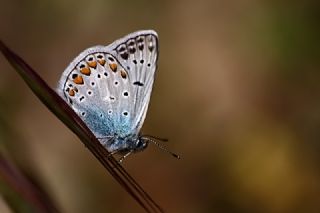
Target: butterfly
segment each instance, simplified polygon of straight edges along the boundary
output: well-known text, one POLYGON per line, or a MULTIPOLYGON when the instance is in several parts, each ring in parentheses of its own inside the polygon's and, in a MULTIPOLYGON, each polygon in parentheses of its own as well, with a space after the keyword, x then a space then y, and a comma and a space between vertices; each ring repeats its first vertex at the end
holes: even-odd
POLYGON ((151 95, 157 67, 158 51, 158 36, 156 32, 152 30, 142 30, 130 34, 106 46, 96 46, 86 49, 75 58, 65 70, 60 79, 57 89, 58 94, 65 100, 86 124, 98 139, 101 144, 112 154, 119 154, 123 155, 119 162, 132 153, 142 151, 147 147, 149 142, 153 142, 163 149, 159 144, 155 142, 155 137, 142 135, 140 131, 145 119, 151 95))

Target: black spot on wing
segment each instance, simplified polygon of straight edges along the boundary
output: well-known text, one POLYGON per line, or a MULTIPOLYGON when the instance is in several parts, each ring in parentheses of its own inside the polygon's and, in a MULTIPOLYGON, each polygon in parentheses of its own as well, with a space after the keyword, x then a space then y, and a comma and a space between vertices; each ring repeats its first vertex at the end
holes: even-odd
POLYGON ((143 83, 139 81, 136 81, 132 84, 138 86, 143 86, 144 84, 143 83))
POLYGON ((123 52, 125 53, 121 53, 120 56, 125 60, 127 60, 129 55, 127 52, 123 52))

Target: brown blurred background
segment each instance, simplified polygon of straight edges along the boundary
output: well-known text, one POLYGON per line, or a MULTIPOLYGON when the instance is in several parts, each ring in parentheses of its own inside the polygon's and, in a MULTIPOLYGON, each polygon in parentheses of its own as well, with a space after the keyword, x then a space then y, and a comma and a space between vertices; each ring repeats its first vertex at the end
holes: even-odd
MULTIPOLYGON (((0 36, 3 41, 26 60, 54 88, 60 75, 71 60, 85 48, 99 44, 107 44, 133 31, 144 29, 154 29, 159 33, 160 49, 158 73, 146 121, 143 128, 144 133, 169 138, 170 142, 165 145, 182 156, 182 160, 178 161, 151 145, 146 151, 129 157, 123 165, 167 212, 320 212, 320 170, 318 164, 320 157, 320 34, 319 22, 320 18, 319 1, 269 1, 265 0, 219 1, 201 0, 155 1, 139 0, 133 1, 99 0, 85 1, 1 0, 0 15, 0 36)), ((118 185, 74 135, 37 99, 5 59, 0 56, 0 142, 25 170, 37 176, 62 212, 142 212, 142 210, 122 188, 118 185)), ((0 199, 0 212, 9 212, 4 201, 0 199)))

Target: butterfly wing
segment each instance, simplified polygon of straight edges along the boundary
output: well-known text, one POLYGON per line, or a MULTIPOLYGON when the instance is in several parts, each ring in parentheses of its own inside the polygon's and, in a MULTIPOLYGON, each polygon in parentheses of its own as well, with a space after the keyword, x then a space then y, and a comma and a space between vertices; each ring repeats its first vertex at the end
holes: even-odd
POLYGON ((108 46, 97 46, 83 51, 67 68, 63 73, 59 83, 57 91, 85 122, 97 137, 117 136, 124 137, 138 134, 145 118, 151 94, 157 59, 157 34, 153 31, 140 31, 130 34, 123 38, 116 41, 108 46))
POLYGON ((118 59, 122 66, 126 68, 129 74, 130 80, 132 99, 132 111, 135 115, 133 121, 133 126, 135 131, 139 132, 143 124, 147 111, 150 99, 157 66, 158 50, 158 37, 156 32, 152 30, 147 30, 143 31, 140 31, 130 34, 123 38, 116 41, 107 47, 113 51, 111 53, 118 59))

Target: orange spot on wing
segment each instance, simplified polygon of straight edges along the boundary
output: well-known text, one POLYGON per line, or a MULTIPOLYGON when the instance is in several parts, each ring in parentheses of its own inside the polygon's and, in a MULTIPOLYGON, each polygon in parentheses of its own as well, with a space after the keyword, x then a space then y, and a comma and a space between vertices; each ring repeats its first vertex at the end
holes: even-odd
POLYGON ((84 82, 82 76, 78 75, 77 77, 73 79, 74 83, 79 84, 84 84, 84 82))
POLYGON ((90 75, 91 73, 90 68, 86 67, 85 67, 81 69, 80 68, 80 72, 85 75, 90 75))
POLYGON ((113 63, 109 64, 110 69, 114 72, 116 72, 117 68, 117 64, 116 63, 113 63))
POLYGON ((72 89, 69 90, 69 95, 72 96, 76 95, 75 94, 75 91, 72 89))
POLYGON ((122 78, 126 79, 127 77, 127 73, 123 70, 121 70, 120 73, 122 78))
POLYGON ((90 61, 92 62, 87 62, 88 65, 93 68, 96 68, 97 64, 97 62, 95 61, 90 61))
POLYGON ((97 61, 102 65, 103 67, 104 65, 106 61, 107 60, 101 59, 97 61))

